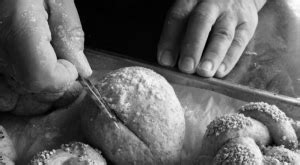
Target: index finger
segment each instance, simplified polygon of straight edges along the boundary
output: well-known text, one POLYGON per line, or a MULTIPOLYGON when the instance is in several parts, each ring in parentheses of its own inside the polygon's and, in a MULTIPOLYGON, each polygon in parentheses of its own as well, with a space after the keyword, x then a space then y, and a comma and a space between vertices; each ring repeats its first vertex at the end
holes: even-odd
POLYGON ((163 29, 160 40, 158 46, 158 62, 163 65, 168 66, 174 66, 177 61, 178 56, 179 52, 179 47, 186 24, 190 13, 196 4, 196 0, 177 0, 173 6, 168 13, 163 29))
POLYGON ((213 25, 218 17, 219 13, 219 10, 217 6, 212 4, 208 2, 204 2, 199 4, 198 5, 193 11, 190 16, 190 19, 188 23, 187 30, 182 44, 180 57, 179 64, 179 69, 184 72, 189 73, 194 73, 195 69, 198 64, 202 54, 209 35, 213 25))
POLYGON ((47 5, 49 9, 50 18, 49 23, 52 34, 52 44, 58 57, 70 61, 76 68, 78 72, 81 76, 86 77, 91 76, 92 72, 91 68, 83 52, 84 46, 84 35, 78 13, 73 0, 48 0, 47 5))

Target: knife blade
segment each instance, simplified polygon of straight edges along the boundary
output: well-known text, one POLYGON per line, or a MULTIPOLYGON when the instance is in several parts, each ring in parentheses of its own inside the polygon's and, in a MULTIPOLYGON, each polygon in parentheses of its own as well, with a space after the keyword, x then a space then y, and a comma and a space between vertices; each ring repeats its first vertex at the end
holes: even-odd
POLYGON ((102 96, 101 94, 94 85, 89 79, 81 78, 83 77, 79 76, 79 81, 83 86, 96 104, 99 109, 104 111, 108 116, 111 120, 112 119, 115 124, 118 129, 119 127, 117 123, 120 120, 117 120, 115 113, 111 110, 108 104, 102 96))

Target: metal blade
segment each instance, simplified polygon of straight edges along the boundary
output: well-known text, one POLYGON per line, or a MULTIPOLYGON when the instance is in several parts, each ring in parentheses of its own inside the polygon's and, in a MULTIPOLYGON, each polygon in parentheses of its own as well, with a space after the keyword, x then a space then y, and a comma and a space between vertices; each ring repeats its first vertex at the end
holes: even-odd
POLYGON ((118 122, 114 114, 110 109, 110 108, 107 103, 103 98, 99 91, 97 89, 91 82, 89 79, 85 79, 81 77, 79 77, 79 80, 81 83, 85 88, 91 97, 95 102, 98 107, 99 108, 104 110, 107 115, 108 115, 110 119, 112 119, 117 127, 119 128, 119 127, 116 122, 118 122))

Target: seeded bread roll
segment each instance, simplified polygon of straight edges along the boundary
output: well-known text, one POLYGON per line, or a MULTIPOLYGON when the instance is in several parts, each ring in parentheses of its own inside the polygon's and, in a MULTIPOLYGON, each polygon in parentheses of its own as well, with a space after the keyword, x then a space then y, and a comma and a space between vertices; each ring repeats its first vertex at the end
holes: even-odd
POLYGON ((161 76, 151 70, 140 67, 126 67, 110 73, 101 81, 96 84, 97 88, 107 102, 109 107, 117 118, 116 122, 109 118, 102 108, 98 108, 90 97, 86 97, 82 105, 82 124, 84 133, 92 145, 99 148, 104 154, 108 158, 115 164, 174 164, 179 162, 185 131, 185 122, 183 109, 171 85, 161 76))
POLYGON ((12 142, 10 138, 7 134, 6 130, 0 125, 0 155, 4 156, 13 161, 16 159, 16 152, 12 142))
POLYGON ((258 145, 265 145, 269 144, 271 140, 269 132, 266 126, 258 121, 248 117, 246 117, 242 114, 233 114, 231 115, 227 115, 217 118, 211 122, 208 126, 202 142, 201 152, 200 156, 205 156, 214 157, 219 149, 226 143, 230 140, 234 138, 243 137, 249 137, 253 139, 258 145))
POLYGON ((215 157, 214 161, 215 165, 230 165, 234 164, 239 165, 263 165, 263 156, 259 148, 253 139, 248 137, 242 137, 238 138, 232 139, 227 143, 220 149, 215 157))
POLYGON ((37 154, 33 159, 30 164, 31 165, 42 165, 40 164, 47 165, 84 165, 82 164, 89 165, 106 165, 106 161, 105 160, 101 155, 100 151, 94 149, 87 145, 80 142, 72 142, 74 143, 66 144, 62 145, 60 149, 49 151, 44 151, 37 154))
POLYGON ((276 145, 283 145, 287 148, 291 149, 295 149, 298 145, 298 142, 296 134, 294 129, 289 118, 285 115, 285 113, 280 110, 274 105, 270 105, 266 103, 261 102, 258 102, 254 103, 250 103, 242 107, 239 112, 245 115, 246 116, 250 117, 259 121, 266 125, 271 134, 272 138, 276 145))
POLYGON ((267 147, 263 149, 263 152, 265 156, 266 165, 267 163, 271 164, 272 163, 273 165, 276 164, 280 165, 283 164, 296 165, 300 165, 300 154, 296 152, 295 152, 283 147, 284 146, 277 146, 273 147, 267 147))

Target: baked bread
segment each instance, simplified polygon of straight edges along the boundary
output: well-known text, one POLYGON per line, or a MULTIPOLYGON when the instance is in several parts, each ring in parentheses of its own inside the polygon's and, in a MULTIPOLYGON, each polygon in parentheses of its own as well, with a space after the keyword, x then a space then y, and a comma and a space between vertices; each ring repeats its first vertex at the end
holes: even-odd
POLYGON ((294 165, 300 164, 300 154, 294 151, 298 146, 298 141, 295 130, 299 128, 298 124, 290 119, 280 110, 275 106, 260 102, 246 104, 240 108, 238 114, 232 114, 223 116, 215 119, 209 124, 203 139, 199 164, 229 164, 248 165, 253 164, 258 165, 262 164, 267 165, 279 164, 277 165, 288 164, 294 165))
POLYGON ((37 154, 33 159, 30 164, 31 165, 41 165, 39 164, 48 165, 81 165, 85 164, 90 165, 106 165, 106 161, 105 160, 101 155, 100 151, 96 150, 92 148, 88 145, 80 142, 72 142, 74 143, 66 144, 62 145, 60 149, 53 150, 49 151, 43 151, 37 154))
POLYGON ((140 67, 127 67, 112 72, 103 78, 100 82, 96 83, 96 87, 105 99, 112 114, 117 120, 112 120, 102 108, 98 108, 93 100, 88 95, 82 104, 82 123, 83 131, 91 144, 101 150, 107 158, 116 164, 174 164, 179 162, 185 133, 185 122, 183 109, 171 85, 161 76, 151 70, 140 67))
POLYGON ((242 114, 230 114, 232 115, 227 115, 217 118, 211 122, 208 126, 202 142, 201 152, 201 156, 205 155, 206 156, 214 157, 222 146, 230 140, 235 138, 242 137, 249 137, 253 139, 257 144, 261 145, 265 145, 270 144, 271 140, 269 132, 266 126, 252 118, 246 117, 242 114))
POLYGON ((246 165, 263 165, 263 156, 261 151, 252 138, 246 137, 240 137, 238 138, 232 139, 221 148, 216 155, 214 160, 214 164, 219 165, 231 165, 235 164, 246 165))
POLYGON ((285 114, 285 113, 280 110, 274 105, 270 105, 266 103, 261 102, 257 102, 255 103, 250 103, 240 108, 239 112, 247 116, 257 120, 261 122, 268 127, 268 129, 272 137, 272 138, 276 145, 281 146, 279 145, 284 145, 285 147, 290 149, 294 149, 298 147, 298 143, 297 136, 295 130, 294 130, 290 120, 285 114))

